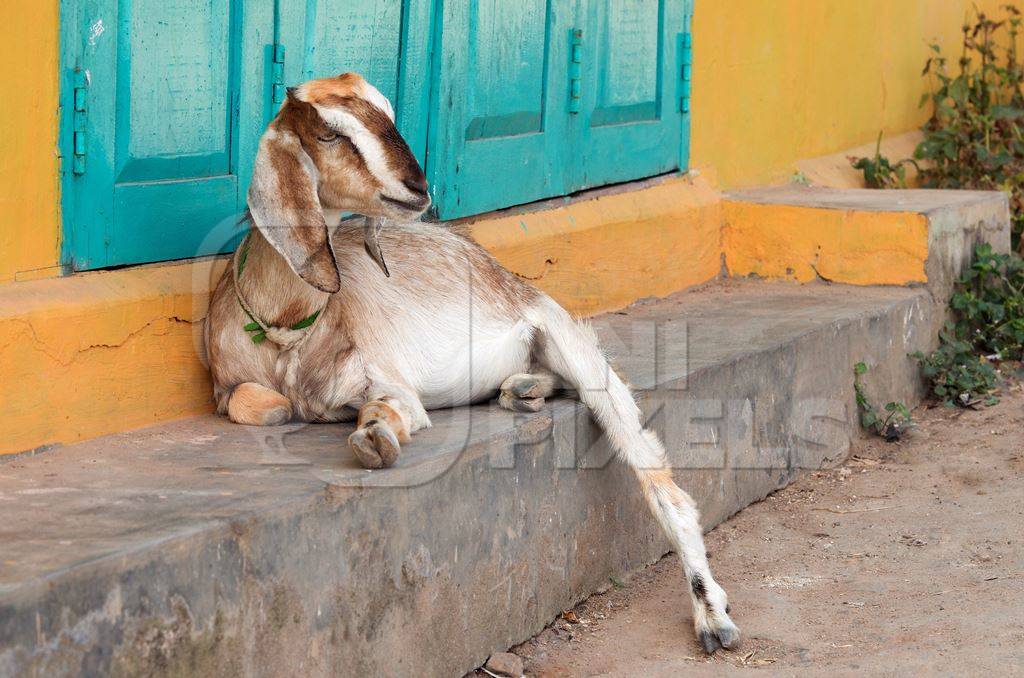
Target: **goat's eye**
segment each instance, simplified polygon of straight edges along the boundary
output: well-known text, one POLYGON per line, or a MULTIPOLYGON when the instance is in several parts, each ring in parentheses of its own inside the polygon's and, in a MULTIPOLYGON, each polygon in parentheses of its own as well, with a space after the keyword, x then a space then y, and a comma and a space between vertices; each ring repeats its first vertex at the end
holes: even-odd
POLYGON ((318 137, 320 142, 329 144, 334 143, 340 140, 344 136, 338 133, 334 133, 326 136, 322 136, 318 137))

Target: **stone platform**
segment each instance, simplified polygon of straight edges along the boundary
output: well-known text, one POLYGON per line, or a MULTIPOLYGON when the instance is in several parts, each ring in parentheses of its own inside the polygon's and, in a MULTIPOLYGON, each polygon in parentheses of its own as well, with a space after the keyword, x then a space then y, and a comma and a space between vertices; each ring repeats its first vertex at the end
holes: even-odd
MULTIPOLYGON (((631 475, 613 460, 581 404, 561 398, 536 415, 516 415, 487 406, 431 413, 435 426, 417 435, 393 470, 369 472, 359 469, 346 448, 347 426, 293 426, 250 430, 210 416, 118 435, 0 463, 0 675, 337 675, 341 669, 352 675, 458 675, 484 662, 490 653, 522 641, 608 580, 652 561, 668 551, 631 475)), ((873 367, 868 385, 880 401, 917 399, 919 382, 909 352, 930 347, 941 314, 926 290, 727 281, 595 319, 599 333, 639 393, 644 410, 671 450, 678 480, 699 502, 707 529, 792 480, 801 471, 842 460, 856 431, 852 365, 863 360, 873 367)))

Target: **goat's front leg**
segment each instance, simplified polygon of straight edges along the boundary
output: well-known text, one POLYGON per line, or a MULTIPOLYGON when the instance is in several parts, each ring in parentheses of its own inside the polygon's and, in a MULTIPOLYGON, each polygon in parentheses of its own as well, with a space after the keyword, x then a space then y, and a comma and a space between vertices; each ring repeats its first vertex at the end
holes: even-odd
POLYGON ((278 426, 286 423, 293 417, 293 407, 291 402, 288 398, 274 390, 256 383, 248 382, 239 385, 234 388, 228 400, 227 411, 230 420, 238 424, 258 426, 278 426))
POLYGON ((349 445, 363 467, 369 469, 377 469, 391 467, 399 457, 401 444, 409 441, 413 433, 431 424, 421 403, 410 392, 399 395, 388 395, 376 394, 360 408, 356 430, 349 436, 349 445))

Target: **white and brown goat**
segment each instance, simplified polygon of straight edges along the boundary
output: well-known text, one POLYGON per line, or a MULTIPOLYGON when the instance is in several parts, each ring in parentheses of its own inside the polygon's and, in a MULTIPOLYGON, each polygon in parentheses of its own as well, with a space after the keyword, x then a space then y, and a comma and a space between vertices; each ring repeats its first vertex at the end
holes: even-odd
POLYGON ((390 263, 390 278, 366 251, 363 229, 339 221, 342 211, 406 222, 417 218, 430 206, 425 175, 394 125, 393 109, 386 98, 356 74, 348 74, 295 87, 261 141, 249 197, 253 229, 215 291, 205 333, 218 410, 242 425, 278 425, 294 419, 311 422, 358 421, 348 441, 353 453, 366 468, 388 467, 398 459, 401 443, 431 423, 426 410, 474 404, 498 396, 503 407, 535 411, 560 383, 572 387, 593 413, 620 459, 635 471, 648 504, 679 553, 692 597, 696 633, 707 651, 736 645, 740 634, 728 615, 727 596, 710 574, 697 511, 691 498, 674 483, 663 446, 654 433, 645 429, 632 393, 609 366, 593 333, 547 296, 505 270, 480 246, 441 227, 417 223, 389 226, 379 236, 390 263))

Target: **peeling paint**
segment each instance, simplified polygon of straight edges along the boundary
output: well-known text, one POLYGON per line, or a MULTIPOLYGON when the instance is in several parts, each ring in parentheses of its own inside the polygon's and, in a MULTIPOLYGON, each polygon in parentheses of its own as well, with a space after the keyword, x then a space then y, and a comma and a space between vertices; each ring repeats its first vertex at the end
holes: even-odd
POLYGON ((105 33, 106 29, 102 19, 99 18, 90 25, 88 43, 91 46, 95 46, 99 38, 105 33))
MULTIPOLYGON (((20 323, 27 327, 32 336, 32 342, 35 347, 63 367, 67 367, 83 354, 100 349, 117 349, 122 347, 133 338, 158 323, 164 323, 171 324, 180 323, 192 325, 203 320, 192 320, 176 316, 156 317, 136 329, 130 330, 121 338, 107 342, 98 342, 74 348, 74 351, 60 351, 54 348, 40 337, 34 324, 26 318, 16 318, 11 322, 20 323)), ((167 332, 157 332, 158 336, 167 332)))
POLYGON ((531 281, 537 281, 541 280, 549 273, 551 269, 557 265, 557 259, 549 259, 544 260, 543 268, 541 272, 535 275, 530 275, 513 271, 514 274, 519 278, 531 281))

